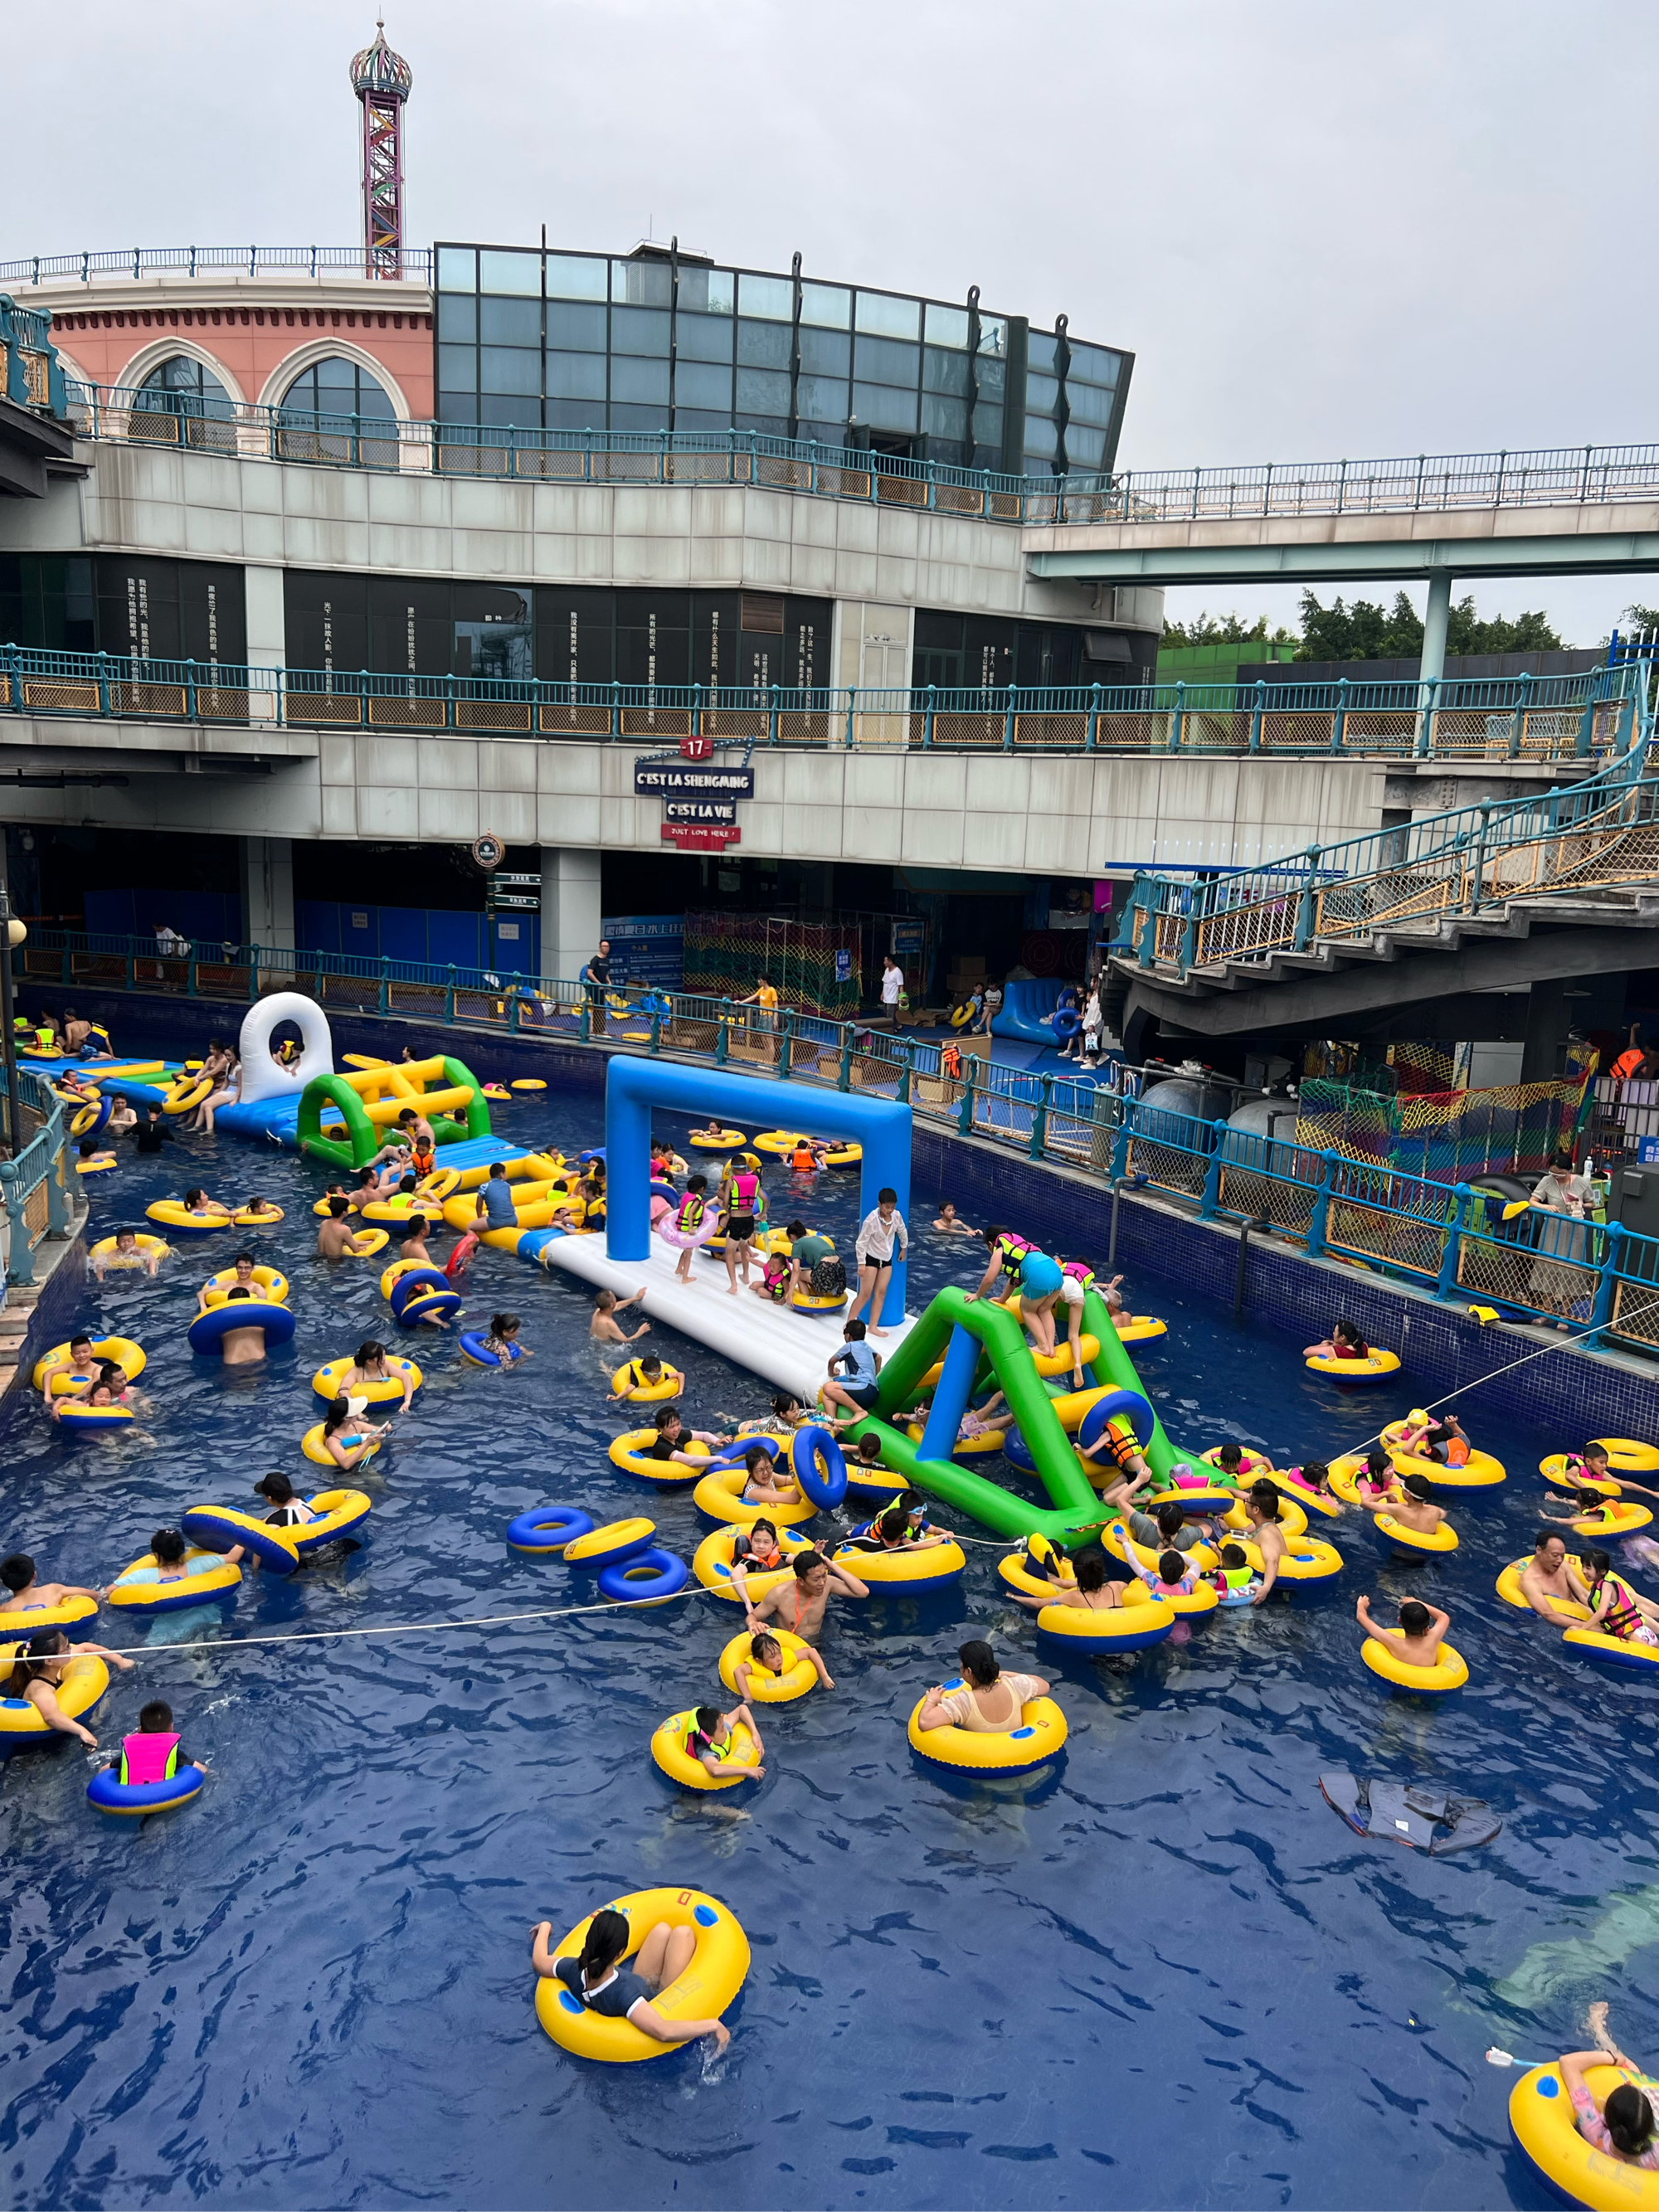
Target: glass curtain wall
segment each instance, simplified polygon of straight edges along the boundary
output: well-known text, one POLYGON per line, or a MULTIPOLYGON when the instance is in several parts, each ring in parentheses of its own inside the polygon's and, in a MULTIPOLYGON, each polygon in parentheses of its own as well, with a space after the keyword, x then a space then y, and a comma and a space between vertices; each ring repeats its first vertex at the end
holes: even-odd
MULTIPOLYGON (((975 291, 963 306, 790 276, 722 268, 659 252, 619 257, 440 245, 435 346, 438 420, 501 430, 751 432, 972 467, 1046 471, 1067 461, 1063 338, 1032 337, 1028 383, 1024 319, 980 313, 975 291)), ((1073 410, 1081 434, 1071 466, 1109 465, 1130 356, 1099 347, 1071 347, 1087 391, 1073 410)))

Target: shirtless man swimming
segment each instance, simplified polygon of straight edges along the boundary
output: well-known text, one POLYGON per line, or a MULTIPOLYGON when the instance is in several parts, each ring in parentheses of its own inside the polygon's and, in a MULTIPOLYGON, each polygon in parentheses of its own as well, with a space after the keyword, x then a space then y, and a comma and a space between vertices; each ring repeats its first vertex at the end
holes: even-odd
POLYGON ((823 1626, 827 1601, 833 1589, 857 1599, 869 1596, 869 1588, 846 1567, 815 1552, 803 1552, 793 1558, 793 1583, 779 1583, 747 1612, 747 1626, 752 1633, 770 1620, 810 1642, 815 1641, 823 1626))
POLYGON ((355 1234, 350 1225, 350 1212, 348 1200, 337 1197, 331 1201, 330 1217, 322 1223, 318 1232, 317 1247, 319 1255, 326 1260, 334 1261, 348 1256, 359 1256, 368 1249, 368 1239, 355 1234))
POLYGON ((1273 1587, 1285 1554, 1285 1538, 1279 1522, 1279 1492, 1273 1484, 1264 1481, 1255 1483, 1243 1502, 1251 1527, 1251 1538, 1260 1552, 1263 1570, 1262 1583, 1251 1599, 1252 1605, 1261 1605, 1273 1587))
POLYGON ((618 1316, 629 1308, 639 1306, 646 1294, 646 1287, 642 1287, 626 1298, 619 1299, 614 1291, 601 1289, 595 1296, 593 1315, 590 1322, 589 1336, 605 1341, 630 1343, 649 1331, 650 1324, 642 1320, 638 1328, 629 1334, 620 1325, 618 1316))
POLYGON ((0 1630, 14 1614, 56 1607, 70 1599, 89 1598, 97 1603, 105 1595, 103 1591, 53 1582, 39 1582, 34 1561, 26 1554, 14 1553, 0 1562, 0 1590, 4 1592, 0 1602, 0 1630))
POLYGON ((1589 1589, 1569 1557, 1564 1538, 1553 1530, 1539 1531, 1534 1555, 1519 1577, 1521 1591, 1534 1612, 1559 1626, 1563 1618, 1551 1601, 1559 1599, 1589 1605, 1589 1589))

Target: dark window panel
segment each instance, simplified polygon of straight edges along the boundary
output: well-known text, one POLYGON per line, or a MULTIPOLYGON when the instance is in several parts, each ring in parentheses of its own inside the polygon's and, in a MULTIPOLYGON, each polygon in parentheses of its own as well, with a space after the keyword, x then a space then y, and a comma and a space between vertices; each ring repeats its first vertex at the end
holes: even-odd
POLYGON ((550 349, 605 351, 607 310, 602 306, 549 302, 546 307, 546 343, 550 349))
POLYGON ((921 431, 931 437, 960 442, 967 436, 967 409, 965 401, 925 392, 921 404, 921 431))
POLYGON ((526 349, 486 346, 481 349, 480 386, 484 393, 538 396, 541 388, 542 355, 526 349))
POLYGON ((730 428, 732 418, 730 405, 716 410, 706 410, 684 406, 678 398, 677 387, 675 423, 676 432, 723 434, 730 428))
POLYGON ((508 299, 484 297, 479 305, 479 331, 483 344, 540 347, 542 306, 538 299, 508 299))
POLYGON ((846 380, 850 373, 851 340, 844 332, 803 327, 800 332, 800 362, 802 372, 846 380))
POLYGON ((585 422, 593 422, 592 403, 596 403, 602 416, 605 392, 606 363, 603 354, 548 354, 545 357, 545 388, 549 399, 583 400, 591 404, 585 422))
POLYGON ((284 572, 286 653, 289 667, 311 671, 356 672, 369 665, 367 580, 356 576, 289 570, 284 572))
POLYGON ((535 595, 536 666, 538 676, 550 682, 610 683, 615 676, 615 594, 611 590, 559 586, 538 587, 535 595))
POLYGON ((436 398, 437 418, 441 423, 461 426, 476 423, 477 403, 476 387, 465 389, 441 390, 436 398))
POLYGON ((925 349, 923 370, 923 389, 964 398, 969 390, 969 357, 963 353, 942 351, 933 346, 925 349))
POLYGON ((917 395, 914 390, 903 391, 887 386, 859 383, 854 385, 853 393, 853 412, 860 422, 873 429, 898 434, 914 434, 917 428, 917 395))
POLYGON ((623 404, 612 400, 609 427, 614 431, 656 434, 666 428, 666 404, 623 404))
POLYGON ((479 404, 481 424, 490 428, 530 429, 538 428, 541 422, 541 399, 534 394, 481 394, 479 404))
POLYGON ((854 373, 860 380, 915 388, 919 380, 921 348, 884 338, 869 337, 860 332, 857 339, 854 373))
POLYGON ((733 349, 733 323, 730 317, 685 313, 683 310, 676 320, 676 347, 679 359, 731 364, 733 349))
POLYGON ((605 404, 603 398, 575 398, 561 399, 550 397, 544 403, 544 419, 548 428, 576 432, 603 430, 605 427, 605 404))
POLYGON ((613 402, 651 405, 665 410, 669 396, 669 374, 667 361, 650 360, 617 355, 611 362, 611 389, 613 402))
POLYGON ((740 413, 736 416, 734 427, 741 432, 753 432, 760 435, 781 438, 787 434, 787 421, 786 417, 740 413))
POLYGON ((739 367, 737 375, 737 409, 743 414, 775 413, 787 417, 789 406, 789 380, 788 374, 739 367))
POLYGON ((798 410, 800 418, 845 424, 848 409, 848 386, 844 377, 802 375, 799 381, 798 410))
POLYGON ((684 356, 676 363, 675 392, 678 423, 680 410, 690 408, 720 410, 722 423, 729 419, 732 389, 732 372, 730 366, 684 360, 684 356))
POLYGON ((787 370, 790 362, 791 335, 787 324, 765 323, 740 319, 738 324, 737 360, 742 366, 787 370))
POLYGON ((440 343, 471 343, 476 339, 477 329, 477 301, 471 296, 439 295, 437 303, 437 331, 440 343))
POLYGON ((839 449, 844 447, 847 432, 846 422, 828 422, 822 421, 809 421, 803 418, 800 422, 798 434, 800 439, 839 449))
POLYGON ((471 387, 477 374, 477 352, 471 345, 440 345, 438 351, 438 378, 441 387, 450 390, 471 387))
POLYGON ((614 307, 611 311, 611 345, 614 352, 666 358, 670 349, 670 315, 665 311, 645 307, 614 307))

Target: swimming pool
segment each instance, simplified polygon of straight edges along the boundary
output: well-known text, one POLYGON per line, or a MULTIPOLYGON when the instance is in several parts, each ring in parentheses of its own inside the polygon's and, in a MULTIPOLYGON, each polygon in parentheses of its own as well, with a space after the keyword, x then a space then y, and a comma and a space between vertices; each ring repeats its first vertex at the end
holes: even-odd
MULTIPOLYGON (((1134 1662, 1050 1663, 980 1550, 959 1592, 833 1611, 823 1647, 838 1686, 765 1718, 769 1778, 740 1803, 682 1797, 650 1764, 647 1736, 664 1715, 708 1694, 736 1615, 711 1601, 449 1635, 161 1653, 116 1682, 93 1720, 106 1746, 159 1694, 216 1772, 194 1807, 133 1829, 94 1816, 75 1746, 21 1756, 0 1770, 5 1982, 0 2148, 11 2201, 33 2208, 179 2202, 264 2206, 1486 2206, 1543 2202, 1508 2145, 1505 2074, 1482 2063, 1489 2043, 1536 2058, 1575 2045, 1584 2000, 1607 1994, 1625 2047, 1659 2057, 1653 1686, 1595 1674, 1492 1593, 1498 1567, 1528 1547, 1540 1453, 1579 1441, 1481 1421, 1472 1397, 1465 1423, 1511 1476, 1492 1503, 1455 1510, 1464 1547, 1446 1569, 1382 1565, 1368 1530, 1340 1524, 1346 1568, 1328 1598, 1216 1617, 1134 1662), (738 1912, 755 1950, 726 2059, 694 2050, 616 2071, 566 2059, 535 2024, 528 1939, 628 1890, 669 1881, 708 1889, 738 1912), (1072 1725, 1066 1761, 1029 1783, 961 1785, 912 1761, 903 1722, 971 1632, 1050 1676, 1072 1725), (1320 1799, 1315 1777, 1328 1768, 1445 1782, 1504 1812, 1504 1834, 1480 1853, 1440 1862, 1355 1838, 1320 1799), (1473 1682, 1441 1709, 1384 1698, 1358 1659, 1356 1595, 1444 1593, 1473 1682)), ((485 1249, 468 1283, 470 1318, 514 1309, 536 1358, 502 1377, 422 1340, 426 1391, 362 1482, 376 1503, 363 1549, 288 1582, 245 1581, 232 1637, 473 1617, 578 1602, 592 1586, 504 1549, 507 1521, 542 1500, 647 1512, 687 1559, 702 1528, 686 1494, 647 1498, 604 1455, 624 1419, 602 1402, 615 1352, 589 1343, 584 1286, 485 1249)), ((152 1439, 61 1440, 26 1398, 4 1411, 3 1539, 62 1579, 106 1581, 197 1498, 244 1504, 266 1467, 297 1473, 314 1367, 392 1328, 371 1261, 327 1271, 312 1255, 320 1169, 228 1139, 185 1141, 172 1164, 131 1162, 92 1190, 94 1236, 198 1176, 217 1194, 264 1188, 289 1214, 257 1243, 292 1279, 297 1340, 255 1376, 191 1360, 183 1340, 196 1285, 237 1243, 208 1239, 143 1278, 88 1285, 82 1316, 146 1344, 152 1439)), ((1171 1330, 1134 1354, 1176 1437, 1334 1452, 1413 1402, 1409 1384, 1345 1397, 1302 1369, 1298 1344, 1146 1280, 1128 1286, 1171 1330)), ((764 1385, 657 1328, 645 1340, 688 1370, 687 1412, 700 1424, 760 1410, 764 1385)), ((597 1141, 599 1101, 549 1097, 502 1112, 502 1133, 527 1143, 597 1141)), ((931 1237, 919 1202, 912 1302, 977 1273, 971 1247, 931 1237)), ((858 1179, 826 1174, 805 1212, 848 1242, 858 1179)), ((118 1644, 140 1632, 106 1611, 100 1630, 118 1644)))

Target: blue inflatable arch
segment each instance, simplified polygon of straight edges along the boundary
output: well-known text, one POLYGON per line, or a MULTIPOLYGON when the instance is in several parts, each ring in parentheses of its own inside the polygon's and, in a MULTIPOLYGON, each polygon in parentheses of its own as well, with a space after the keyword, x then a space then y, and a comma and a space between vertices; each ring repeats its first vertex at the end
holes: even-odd
MULTIPOLYGON (((875 1207, 881 1188, 892 1187, 909 1229, 912 1109, 896 1102, 837 1092, 786 1079, 766 1083, 749 1075, 618 1055, 610 1060, 606 1089, 607 1252, 610 1258, 627 1261, 643 1260, 651 1249, 649 1152, 652 1109, 656 1107, 745 1127, 762 1111, 770 1127, 823 1137, 844 1134, 862 1146, 861 1216, 875 1207)), ((894 1266, 880 1320, 889 1326, 904 1319, 907 1266, 899 1259, 894 1266)), ((857 1281, 851 1254, 848 1255, 849 1283, 857 1281)))

